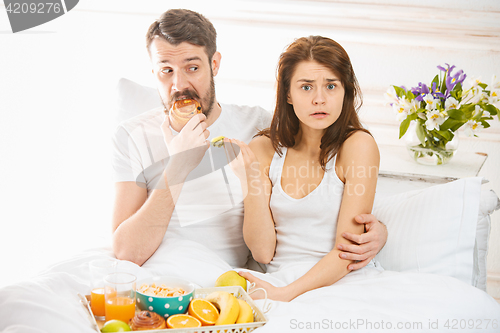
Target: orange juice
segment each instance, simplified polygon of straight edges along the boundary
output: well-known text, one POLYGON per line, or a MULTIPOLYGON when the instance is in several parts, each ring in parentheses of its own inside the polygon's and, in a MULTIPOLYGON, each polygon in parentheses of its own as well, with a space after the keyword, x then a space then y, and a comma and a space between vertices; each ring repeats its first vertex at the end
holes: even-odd
POLYGON ((105 316, 107 321, 114 319, 120 320, 128 323, 130 319, 134 318, 135 312, 135 306, 136 304, 134 299, 126 297, 115 297, 113 298, 108 298, 105 303, 105 316))
POLYGON ((104 288, 96 288, 91 291, 91 309, 95 317, 96 316, 101 316, 101 317, 105 315, 105 303, 104 288))

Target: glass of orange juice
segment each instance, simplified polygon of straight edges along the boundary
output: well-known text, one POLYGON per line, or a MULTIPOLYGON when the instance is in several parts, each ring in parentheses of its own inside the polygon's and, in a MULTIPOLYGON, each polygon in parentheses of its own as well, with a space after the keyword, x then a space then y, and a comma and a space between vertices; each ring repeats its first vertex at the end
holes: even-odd
POLYGON ((116 259, 98 259, 90 262, 89 265, 90 272, 91 302, 91 309, 94 315, 97 320, 105 320, 105 300, 104 285, 105 287, 104 277, 112 273, 116 272, 116 269, 118 262, 116 259))
POLYGON ((105 320, 108 321, 114 319, 123 321, 127 323, 134 317, 136 304, 136 277, 129 273, 116 272, 108 275, 104 278, 105 284, 105 320))

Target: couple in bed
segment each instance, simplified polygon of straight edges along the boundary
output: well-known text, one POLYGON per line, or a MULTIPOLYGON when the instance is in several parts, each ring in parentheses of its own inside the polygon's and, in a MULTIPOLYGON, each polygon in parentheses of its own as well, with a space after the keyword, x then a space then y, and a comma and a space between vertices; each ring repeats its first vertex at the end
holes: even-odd
POLYGON ((153 109, 120 124, 115 132, 113 162, 116 178, 116 196, 113 214, 113 249, 116 257, 142 265, 160 253, 159 249, 182 240, 197 242, 216 254, 233 268, 246 266, 249 248, 254 261, 267 265, 267 275, 242 270, 240 274, 266 291, 272 300, 289 301, 310 290, 333 284, 351 271, 366 267, 383 246, 387 238, 386 228, 371 215, 378 172, 379 154, 374 138, 360 124, 356 111, 359 100, 359 88, 348 55, 339 44, 328 38, 317 36, 296 39, 282 54, 279 61, 276 105, 271 122, 269 113, 261 108, 221 104, 216 101, 214 80, 221 62, 221 55, 216 48, 216 32, 212 24, 200 14, 187 10, 168 10, 149 28, 146 39, 159 94, 165 109, 153 109), (192 117, 185 125, 179 126, 168 111, 176 101, 185 98, 197 99, 203 112, 192 117), (209 140, 221 135, 226 137, 223 149, 210 147, 209 140), (293 272, 293 278, 286 278, 279 280, 281 272, 293 272))

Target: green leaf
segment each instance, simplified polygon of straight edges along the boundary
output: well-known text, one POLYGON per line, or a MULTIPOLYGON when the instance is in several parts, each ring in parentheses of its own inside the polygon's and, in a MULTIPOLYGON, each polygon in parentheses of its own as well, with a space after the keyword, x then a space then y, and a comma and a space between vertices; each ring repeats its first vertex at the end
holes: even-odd
POLYGON ((439 75, 436 75, 432 81, 431 82, 431 86, 432 88, 432 84, 435 83, 436 83, 436 86, 440 85, 439 84, 439 75))
POLYGON ((395 86, 393 85, 394 88, 398 97, 401 98, 402 96, 406 96, 406 93, 404 89, 398 86, 395 86))
POLYGON ((456 120, 463 120, 467 119, 465 117, 464 111, 462 111, 462 109, 451 109, 447 111, 449 118, 456 120))
POLYGON ((402 121, 400 125, 400 127, 399 140, 405 134, 409 127, 410 123, 409 117, 408 117, 402 121))
POLYGON ((450 93, 450 95, 458 101, 460 102, 462 98, 462 92, 463 94, 462 87, 461 83, 457 83, 453 89, 450 93))
POLYGON ((444 75, 441 84, 438 88, 441 93, 445 94, 447 90, 446 83, 446 81, 447 75, 444 75))
POLYGON ((458 120, 456 120, 452 118, 448 118, 440 127, 441 130, 450 130, 455 131, 464 124, 464 121, 458 120), (455 128, 456 126, 456 129, 452 129, 455 128))
POLYGON ((464 123, 465 125, 465 122, 461 122, 459 123, 458 123, 452 126, 449 130, 453 132, 456 132, 464 123))
POLYGON ((424 123, 418 122, 417 123, 416 130, 416 134, 418 138, 422 145, 425 145, 425 140, 424 123))
POLYGON ((489 123, 488 123, 484 120, 480 120, 480 121, 484 128, 486 128, 490 127, 489 123))
POLYGON ((443 130, 438 130, 440 131, 436 131, 438 135, 439 135, 445 139, 445 140, 449 141, 453 138, 453 134, 450 132, 446 130, 447 131, 443 130))
POLYGON ((487 84, 483 83, 479 83, 478 85, 484 89, 488 88, 487 87, 487 84))
POLYGON ((458 82, 454 87, 452 91, 455 92, 462 91, 462 86, 460 82, 458 82))
POLYGON ((415 120, 419 119, 418 118, 418 117, 417 113, 413 113, 408 116, 407 117, 410 121, 415 120))
POLYGON ((471 119, 474 111, 475 111, 475 104, 470 104, 470 103, 461 107, 460 110, 462 110, 464 114, 465 119, 471 119))
POLYGON ((493 105, 489 104, 485 104, 487 105, 484 105, 483 109, 487 111, 492 115, 497 115, 500 110, 493 105))
POLYGON ((415 96, 409 89, 406 94, 407 98, 407 99, 411 100, 415 99, 415 96))

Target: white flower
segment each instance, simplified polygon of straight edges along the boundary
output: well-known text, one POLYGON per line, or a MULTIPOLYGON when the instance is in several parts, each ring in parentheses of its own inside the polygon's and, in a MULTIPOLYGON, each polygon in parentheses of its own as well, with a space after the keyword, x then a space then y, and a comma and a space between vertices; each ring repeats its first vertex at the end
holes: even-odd
POLYGON ((480 114, 483 110, 479 105, 475 105, 475 108, 472 114, 472 117, 475 117, 480 114))
POLYGON ((384 94, 384 96, 387 101, 386 105, 389 104, 398 103, 399 101, 397 94, 395 90, 394 86, 390 86, 384 94))
POLYGON ((499 102, 500 100, 500 88, 498 89, 493 89, 490 91, 490 95, 487 103, 490 104, 495 104, 499 102))
POLYGON ((446 119, 445 118, 443 114, 438 110, 435 109, 430 111, 427 115, 427 120, 425 123, 427 130, 438 130, 440 125, 442 125, 446 119))
POLYGON ((452 97, 448 97, 445 102, 445 109, 446 111, 452 109, 458 109, 459 105, 459 103, 456 99, 452 97))
POLYGON ((480 90, 479 84, 482 83, 483 83, 480 77, 476 77, 478 78, 472 78, 469 82, 472 88, 479 88, 480 90))
POLYGON ((500 79, 495 75, 493 75, 492 78, 492 82, 490 86, 491 89, 493 90, 493 89, 497 90, 500 89, 500 79))
POLYGON ((414 106, 413 107, 414 103, 410 102, 405 96, 403 96, 399 99, 397 103, 393 103, 392 105, 393 109, 397 114, 397 120, 400 121, 404 120, 409 114, 413 113, 417 109, 413 110, 414 106))
POLYGON ((393 103, 392 105, 393 109, 397 114, 397 119, 399 122, 403 120, 407 117, 408 113, 408 109, 405 108, 403 104, 399 103, 393 103))
POLYGON ((482 124, 473 120, 468 120, 464 125, 464 132, 466 136, 471 137, 475 135, 475 134, 479 132, 484 128, 482 124))
POLYGON ((409 108, 410 106, 409 114, 415 113, 418 109, 420 104, 421 103, 415 100, 412 100, 410 103, 409 108))
POLYGON ((472 116, 473 118, 479 115, 482 117, 490 117, 490 113, 487 111, 483 109, 478 105, 475 105, 475 109, 472 114, 472 116))
POLYGON ((424 96, 423 100, 426 104, 426 108, 427 110, 431 110, 436 109, 437 104, 439 101, 439 99, 435 99, 430 93, 424 96))
POLYGON ((467 87, 469 88, 464 89, 464 92, 462 96, 462 100, 461 104, 473 103, 473 104, 477 103, 481 100, 482 96, 480 96, 480 94, 483 90, 483 88, 478 84, 482 83, 481 79, 479 78, 472 78, 474 79, 470 79, 466 80, 466 85, 465 83, 464 88, 467 87))
POLYGON ((478 102, 487 103, 488 103, 489 99, 489 97, 487 93, 484 90, 480 92, 477 97, 478 97, 478 102))

